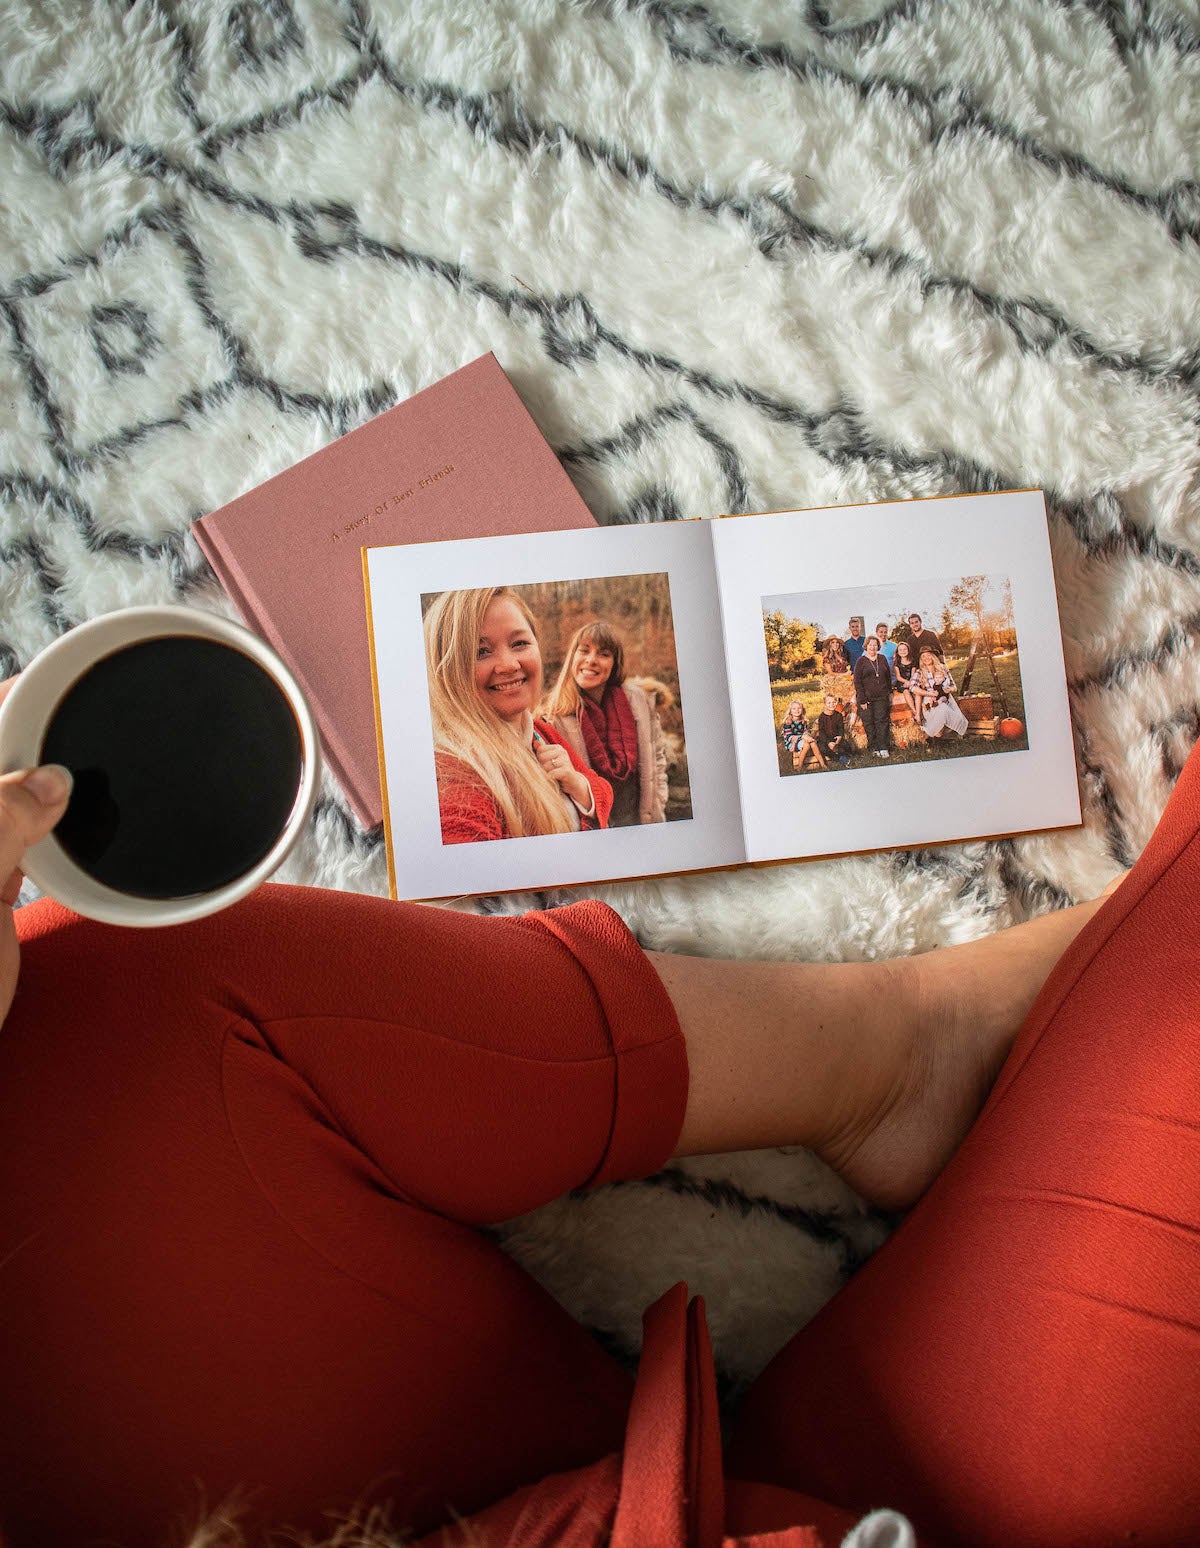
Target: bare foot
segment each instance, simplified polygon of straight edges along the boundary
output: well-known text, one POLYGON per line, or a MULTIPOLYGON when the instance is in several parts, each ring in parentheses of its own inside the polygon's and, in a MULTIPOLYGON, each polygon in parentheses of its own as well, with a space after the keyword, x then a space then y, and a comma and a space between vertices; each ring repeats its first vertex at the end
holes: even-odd
POLYGON ((860 1195, 887 1209, 907 1209, 923 1194, 964 1139, 999 1072, 1018 1031, 1058 958, 1118 884, 1119 877, 1097 899, 1040 917, 979 940, 930 952, 892 965, 914 979, 895 1003, 909 1007, 901 1028, 899 1056, 864 1111, 817 1151, 860 1195))

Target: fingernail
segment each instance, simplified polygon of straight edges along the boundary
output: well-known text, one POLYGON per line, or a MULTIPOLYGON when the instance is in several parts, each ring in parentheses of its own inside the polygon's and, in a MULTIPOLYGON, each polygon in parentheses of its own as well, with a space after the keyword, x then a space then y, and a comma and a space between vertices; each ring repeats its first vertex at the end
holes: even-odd
POLYGON ((60 804, 69 798, 73 785, 73 778, 69 770, 60 765, 54 764, 36 768, 26 775, 22 784, 42 805, 51 806, 60 804))

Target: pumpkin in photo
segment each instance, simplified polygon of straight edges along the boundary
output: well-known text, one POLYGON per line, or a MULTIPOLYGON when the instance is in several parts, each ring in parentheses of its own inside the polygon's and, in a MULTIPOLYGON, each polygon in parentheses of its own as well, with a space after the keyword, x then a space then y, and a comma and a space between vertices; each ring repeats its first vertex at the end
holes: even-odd
POLYGON ((999 728, 1001 736, 1013 740, 1023 734, 1024 728, 1022 721, 1014 717, 1007 717, 1001 720, 999 728))

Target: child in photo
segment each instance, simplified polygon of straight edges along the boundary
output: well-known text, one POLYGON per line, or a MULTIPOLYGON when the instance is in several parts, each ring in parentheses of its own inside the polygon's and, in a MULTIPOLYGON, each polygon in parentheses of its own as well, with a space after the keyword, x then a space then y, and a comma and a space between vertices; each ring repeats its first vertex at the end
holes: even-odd
POLYGON ((823 770, 827 766, 807 717, 803 704, 799 699, 793 699, 788 707, 780 727, 780 734, 786 749, 793 754, 793 769, 798 773, 810 757, 823 770))
POLYGON ((845 718, 838 706, 838 702, 833 694, 828 693, 824 696, 822 712, 817 721, 817 744, 818 754, 825 763, 836 762, 842 765, 847 763, 850 750, 845 718))
POLYGON ((896 693, 900 694, 913 715, 914 719, 918 719, 916 701, 911 688, 911 680, 918 667, 908 640, 896 641, 895 653, 892 663, 894 686, 896 693))

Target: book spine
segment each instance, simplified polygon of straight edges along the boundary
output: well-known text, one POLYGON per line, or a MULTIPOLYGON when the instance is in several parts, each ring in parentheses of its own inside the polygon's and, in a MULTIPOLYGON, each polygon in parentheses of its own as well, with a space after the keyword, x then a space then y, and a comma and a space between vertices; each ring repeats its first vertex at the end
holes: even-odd
POLYGON ((296 677, 318 723, 325 760, 346 795, 357 818, 365 829, 379 826, 382 817, 375 809, 378 803, 377 792, 364 790, 319 698, 315 695, 305 674, 274 627, 268 614, 258 606, 254 591, 244 582, 235 560, 224 545, 218 528, 209 518, 200 518, 191 529, 199 548, 215 574, 223 590, 237 609, 244 623, 283 659, 296 677))

